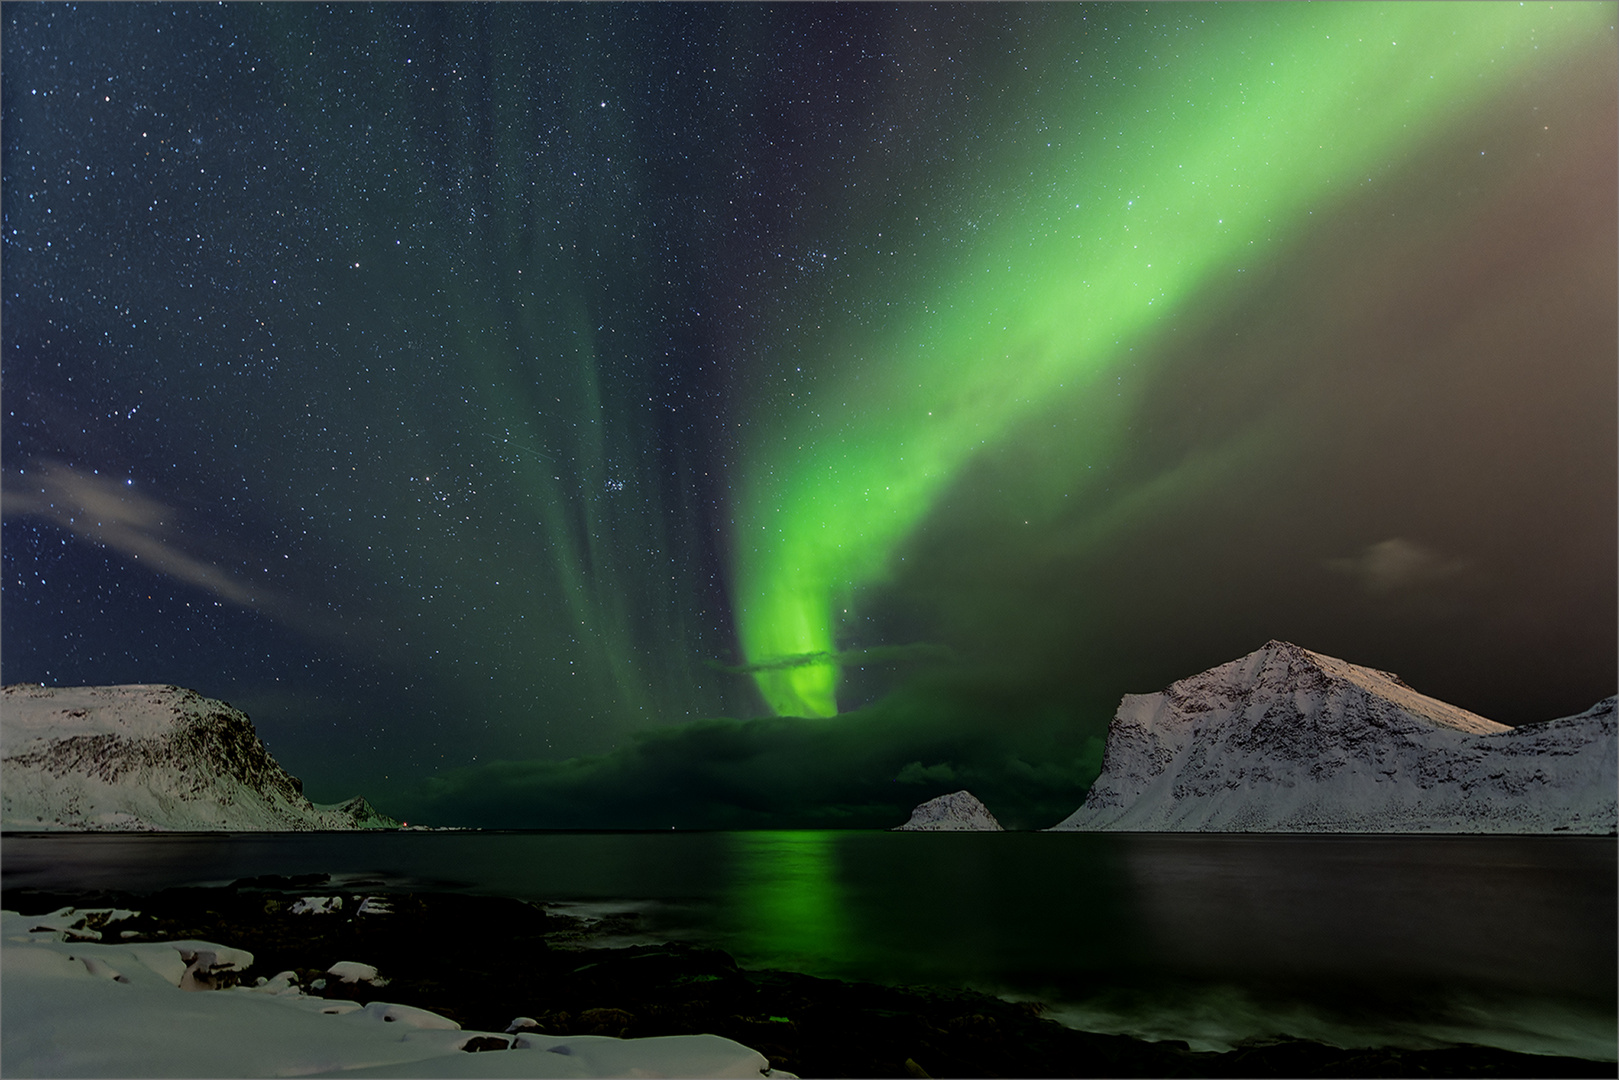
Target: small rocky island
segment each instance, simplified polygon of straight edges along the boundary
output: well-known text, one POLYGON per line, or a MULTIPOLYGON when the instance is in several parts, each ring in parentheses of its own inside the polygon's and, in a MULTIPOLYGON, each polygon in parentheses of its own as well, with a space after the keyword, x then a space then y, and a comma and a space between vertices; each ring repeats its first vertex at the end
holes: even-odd
POLYGON ((296 831, 400 828, 399 822, 379 812, 360 796, 335 804, 315 805, 303 794, 301 782, 273 759, 245 714, 227 704, 176 686, 144 685, 57 688, 21 683, 0 691, 5 721, 0 727, 0 827, 7 831, 296 831))
POLYGON ((892 831, 1003 831, 1003 828, 982 802, 964 789, 932 799, 917 806, 906 823, 896 827, 892 831))

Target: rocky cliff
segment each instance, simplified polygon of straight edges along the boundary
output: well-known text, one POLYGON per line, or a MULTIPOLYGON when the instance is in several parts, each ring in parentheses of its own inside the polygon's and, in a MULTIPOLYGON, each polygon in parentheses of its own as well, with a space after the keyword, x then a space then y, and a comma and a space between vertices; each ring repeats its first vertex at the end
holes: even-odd
POLYGON ((909 820, 891 831, 1002 831, 1002 827, 984 804, 964 790, 941 796, 923 803, 914 809, 909 820))
POLYGON ((291 831, 399 826, 360 798, 317 808, 303 795, 301 782, 276 763, 244 714, 224 703, 178 687, 154 685, 57 688, 28 684, 6 686, 0 694, 0 827, 9 830, 202 830, 291 831))
POLYGON ((1547 833, 1613 833, 1619 768, 1616 762, 1615 698, 1576 716, 1511 728, 1418 693, 1392 674, 1352 664, 1274 640, 1247 656, 1175 683, 1160 693, 1125 696, 1109 729, 1103 767, 1083 806, 1056 827, 1061 830, 1547 833))

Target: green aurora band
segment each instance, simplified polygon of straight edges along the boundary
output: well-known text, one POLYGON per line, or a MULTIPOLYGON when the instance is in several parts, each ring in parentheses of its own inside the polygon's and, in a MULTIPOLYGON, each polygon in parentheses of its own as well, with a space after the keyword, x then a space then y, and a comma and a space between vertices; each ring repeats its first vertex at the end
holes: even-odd
POLYGON ((1159 325, 1230 269, 1276 252, 1313 220, 1310 213, 1344 203, 1373 173, 1408 156, 1428 137, 1581 46, 1599 43, 1616 14, 1614 4, 1287 4, 1213 8, 1209 24, 1166 43, 1159 68, 1131 91, 1103 102, 1089 86, 1042 83, 1038 90, 1061 100, 1053 142, 1071 141, 1042 160, 1016 159, 1005 200, 1026 196, 933 294, 884 328, 804 348, 825 369, 811 405, 749 425, 734 544, 737 621, 743 652, 765 701, 777 714, 812 717, 837 714, 836 622, 861 587, 882 580, 899 545, 921 524, 962 468, 1054 394, 1079 395, 1090 418, 1090 444, 1072 451, 1105 459, 1124 407, 1104 377, 1159 325), (780 662, 817 654, 824 662, 780 662))

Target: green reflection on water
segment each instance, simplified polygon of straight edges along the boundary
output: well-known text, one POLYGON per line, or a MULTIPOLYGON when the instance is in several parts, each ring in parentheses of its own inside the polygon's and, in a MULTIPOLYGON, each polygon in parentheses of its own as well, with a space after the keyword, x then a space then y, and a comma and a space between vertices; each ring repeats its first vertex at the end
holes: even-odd
POLYGON ((838 847, 841 834, 835 831, 776 831, 729 833, 731 873, 728 888, 729 941, 738 958, 747 962, 806 970, 818 969, 828 957, 842 956, 850 943, 845 885, 839 871, 838 847))

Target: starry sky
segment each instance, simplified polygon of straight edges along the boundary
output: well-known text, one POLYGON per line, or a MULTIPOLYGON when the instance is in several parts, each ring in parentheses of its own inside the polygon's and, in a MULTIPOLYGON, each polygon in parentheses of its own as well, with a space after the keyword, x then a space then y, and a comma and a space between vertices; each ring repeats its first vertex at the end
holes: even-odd
POLYGON ((1049 826, 1082 801, 1120 694, 1149 691, 1279 639, 1397 673, 1419 690, 1512 725, 1578 712, 1616 689, 1619 54, 1615 4, 167 5, 12 4, 3 9, 0 357, 4 381, 0 673, 8 684, 178 683, 237 705, 318 802, 363 792, 386 811, 436 823, 534 827, 888 826, 925 798, 967 786, 1010 826, 1049 826))

